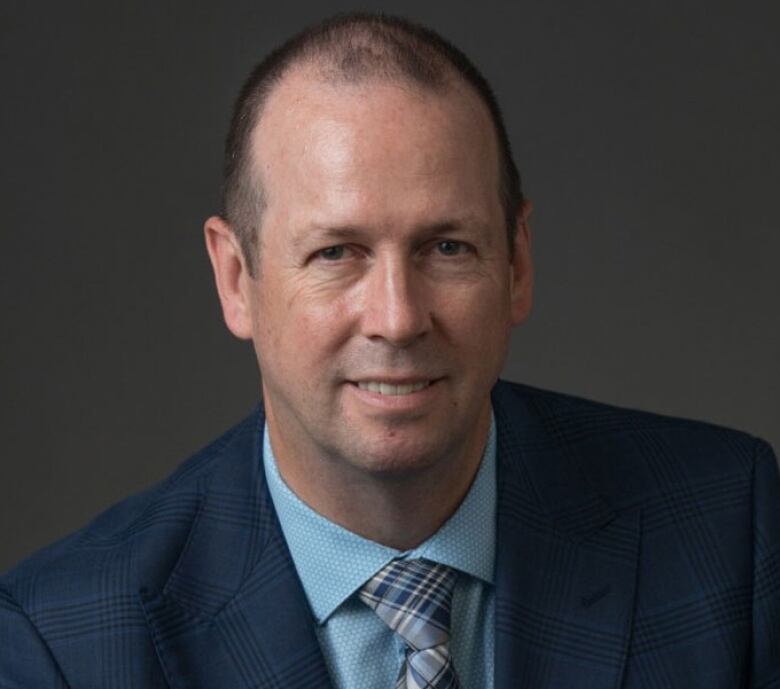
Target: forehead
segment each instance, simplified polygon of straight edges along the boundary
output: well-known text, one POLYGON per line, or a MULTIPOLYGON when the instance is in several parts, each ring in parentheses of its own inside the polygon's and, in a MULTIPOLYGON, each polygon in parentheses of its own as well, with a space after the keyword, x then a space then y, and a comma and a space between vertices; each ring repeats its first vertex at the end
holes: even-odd
POLYGON ((394 216, 446 213, 456 204, 467 214, 492 214, 498 207, 499 166, 496 138, 487 108, 468 86, 457 83, 435 92, 404 82, 373 79, 356 84, 325 81, 310 70, 299 69, 286 76, 269 98, 251 139, 253 170, 264 189, 268 211, 287 216, 312 212, 394 216))

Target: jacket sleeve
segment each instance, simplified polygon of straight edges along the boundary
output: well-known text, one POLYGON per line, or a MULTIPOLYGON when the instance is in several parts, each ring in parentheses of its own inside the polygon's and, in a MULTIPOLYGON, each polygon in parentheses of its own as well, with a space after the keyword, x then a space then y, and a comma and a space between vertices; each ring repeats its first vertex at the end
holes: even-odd
POLYGON ((0 587, 0 689, 68 689, 68 685, 50 651, 25 613, 9 593, 0 587))
POLYGON ((753 627, 750 689, 780 689, 780 479, 777 462, 771 448, 764 441, 759 441, 754 467, 753 498, 754 519, 753 524, 753 627))

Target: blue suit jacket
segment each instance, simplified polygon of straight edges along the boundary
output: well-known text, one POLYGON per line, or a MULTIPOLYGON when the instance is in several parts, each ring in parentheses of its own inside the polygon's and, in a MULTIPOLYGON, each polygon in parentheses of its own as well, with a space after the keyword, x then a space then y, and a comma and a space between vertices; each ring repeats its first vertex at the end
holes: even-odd
MULTIPOLYGON (((498 689, 737 688, 780 688, 780 482, 773 453, 763 441, 709 425, 625 410, 501 382, 492 393, 498 429, 498 506, 495 685, 498 689)), ((307 603, 277 522, 259 459, 264 418, 261 410, 185 463, 165 482, 112 508, 87 527, 27 560, 0 580, 0 688, 5 689, 166 689, 324 689, 330 685, 307 603)))

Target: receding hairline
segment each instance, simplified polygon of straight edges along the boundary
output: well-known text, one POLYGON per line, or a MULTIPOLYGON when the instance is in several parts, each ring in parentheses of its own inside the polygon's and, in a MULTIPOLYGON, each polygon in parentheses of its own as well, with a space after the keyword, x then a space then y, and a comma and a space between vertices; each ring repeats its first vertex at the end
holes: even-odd
POLYGON ((254 128, 260 123, 264 111, 280 90, 295 82, 306 82, 316 88, 320 86, 332 90, 353 88, 357 90, 368 89, 375 86, 385 86, 398 87, 423 96, 434 95, 446 96, 458 92, 471 94, 475 100, 480 102, 486 113, 490 116, 489 110, 482 101, 477 90, 450 65, 442 62, 442 72, 434 81, 422 82, 402 70, 367 70, 362 72, 344 73, 327 57, 320 59, 315 55, 301 57, 290 63, 280 74, 257 107, 254 128))
MULTIPOLYGON (((263 190, 264 206, 268 203, 269 184, 262 176, 262 167, 257 158, 257 153, 263 149, 258 141, 268 110, 273 109, 286 90, 307 86, 312 89, 322 89, 337 96, 339 91, 345 90, 366 91, 369 95, 374 89, 384 87, 397 88, 409 94, 427 100, 431 97, 469 107, 474 111, 489 134, 496 158, 498 180, 501 174, 501 150, 497 132, 489 110, 474 87, 453 70, 434 87, 420 83, 403 74, 368 74, 359 79, 343 79, 336 73, 312 61, 292 63, 275 83, 273 89, 269 90, 262 103, 257 109, 244 154, 245 176, 255 188, 263 190)), ((265 134, 273 137, 272 131, 265 134)))

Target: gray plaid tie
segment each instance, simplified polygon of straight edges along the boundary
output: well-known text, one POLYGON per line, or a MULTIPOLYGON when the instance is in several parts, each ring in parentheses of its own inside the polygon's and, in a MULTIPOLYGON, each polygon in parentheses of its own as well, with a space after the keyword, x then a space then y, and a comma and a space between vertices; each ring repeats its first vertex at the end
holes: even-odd
POLYGON ((412 560, 393 560, 375 575, 360 591, 360 599, 375 611, 384 622, 403 639, 407 646, 406 658, 396 682, 396 689, 461 689, 448 649, 451 600, 456 574, 448 567, 423 559, 412 560))

